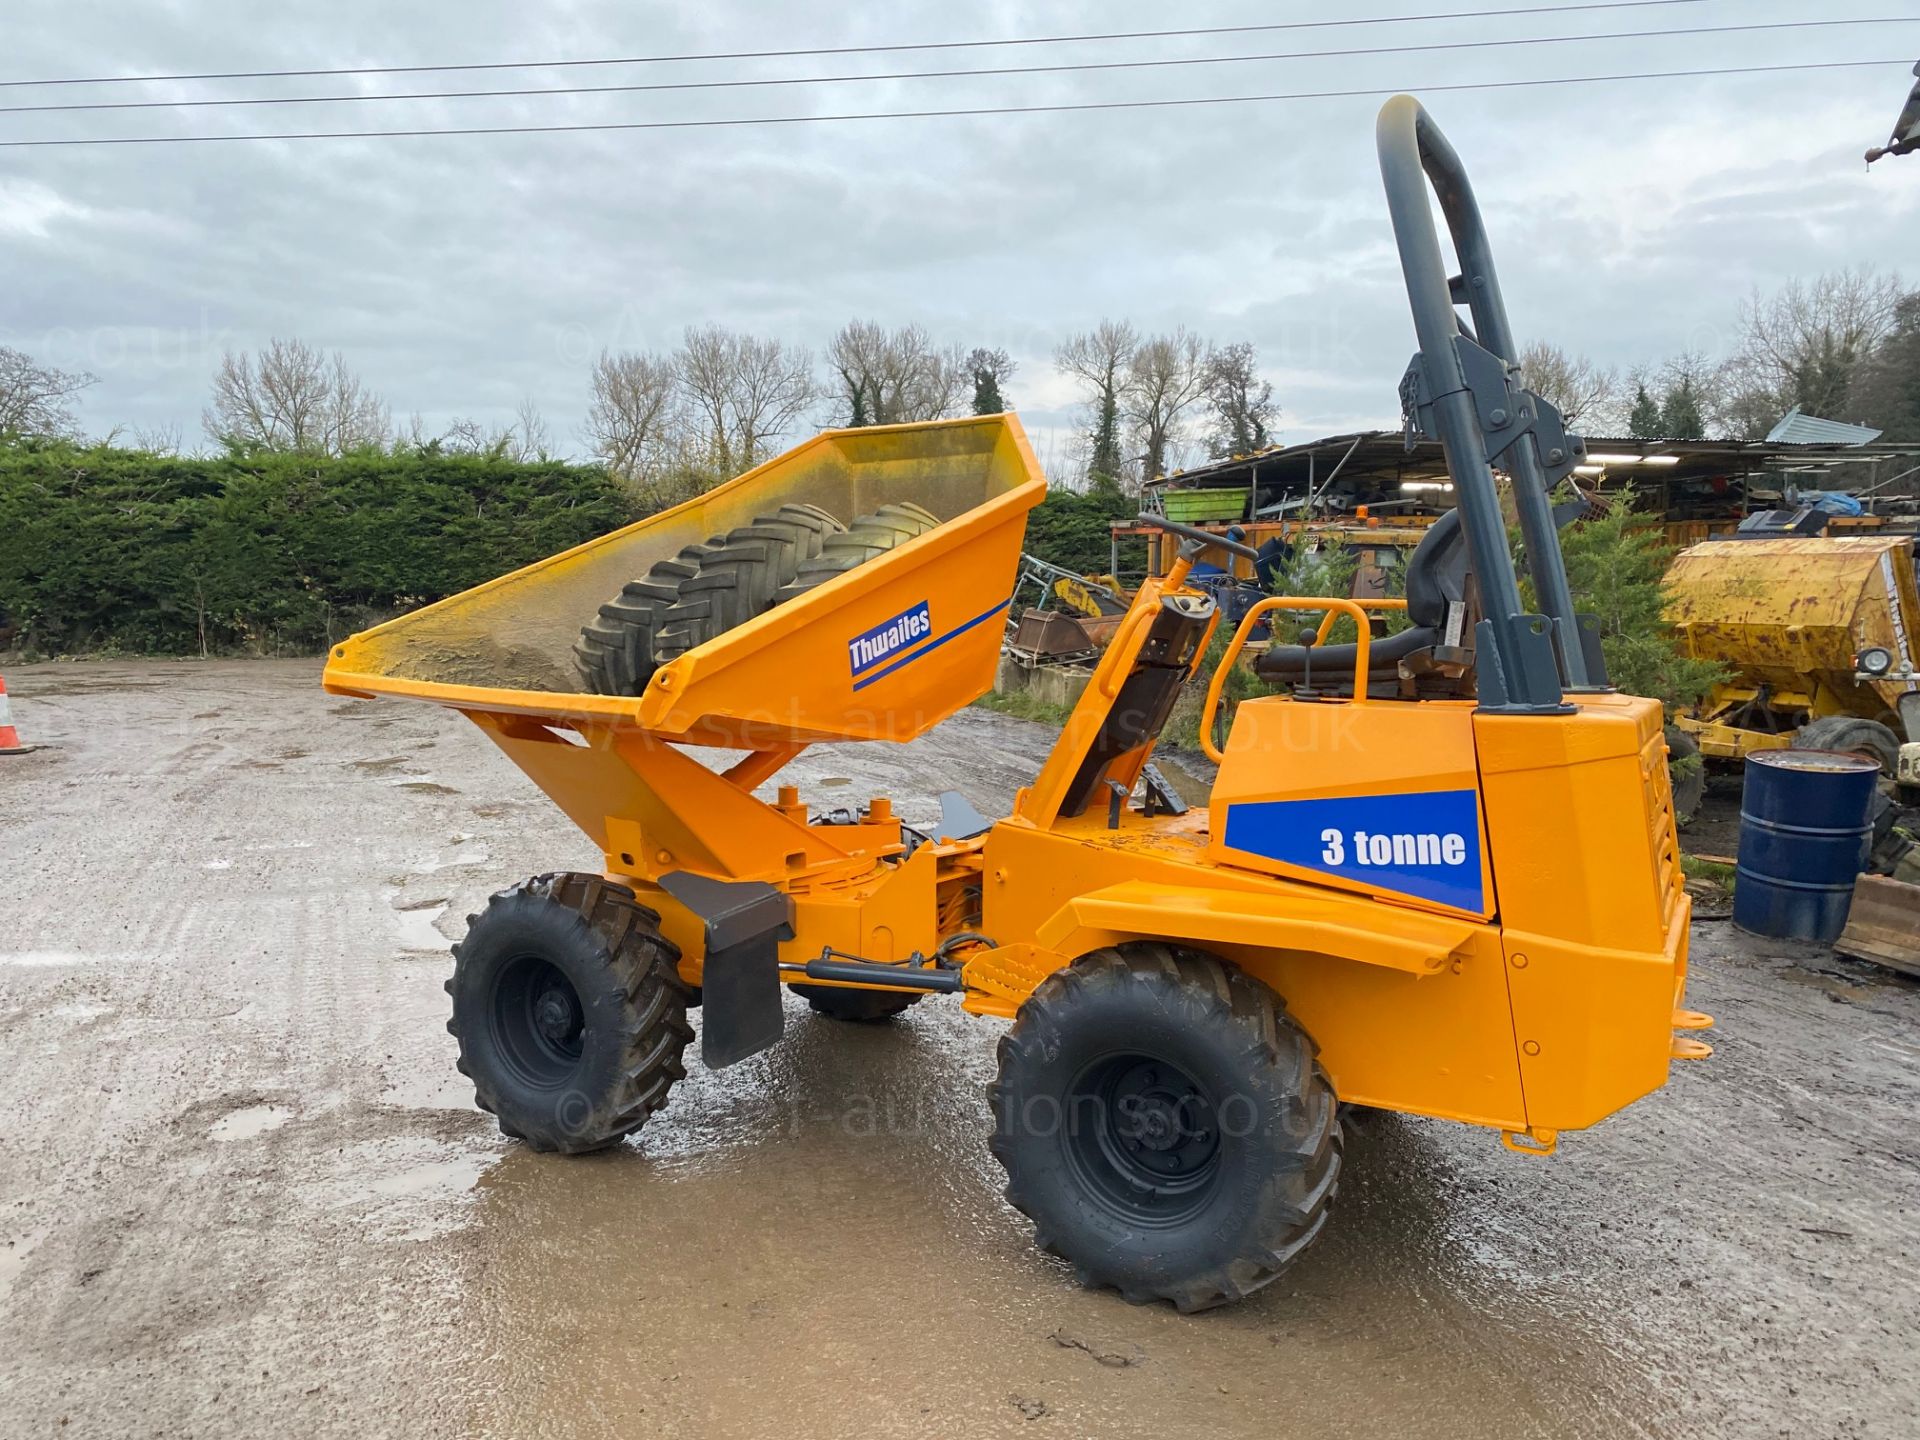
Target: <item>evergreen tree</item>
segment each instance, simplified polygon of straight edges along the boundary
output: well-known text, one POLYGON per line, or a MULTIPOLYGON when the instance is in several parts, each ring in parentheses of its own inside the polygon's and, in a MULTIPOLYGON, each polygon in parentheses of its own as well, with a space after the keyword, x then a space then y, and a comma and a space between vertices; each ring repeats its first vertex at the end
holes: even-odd
POLYGON ((1642 382, 1637 385, 1636 396, 1629 418, 1629 434, 1636 438, 1661 438, 1663 421, 1662 409, 1642 382))
POLYGON ((1659 427, 1662 438, 1677 439, 1700 439, 1705 437, 1706 427, 1698 390, 1690 379, 1683 379, 1666 392, 1659 414, 1659 427))
POLYGON ((965 364, 973 385, 972 414, 983 415, 1002 413, 1012 408, 1001 387, 1015 369, 1014 363, 1003 349, 976 348, 968 355, 965 364))
POLYGON ((1088 469, 1089 480, 1097 488, 1106 487, 1119 488, 1124 461, 1121 451, 1119 408, 1117 397, 1110 392, 1099 396, 1095 404, 1088 469))

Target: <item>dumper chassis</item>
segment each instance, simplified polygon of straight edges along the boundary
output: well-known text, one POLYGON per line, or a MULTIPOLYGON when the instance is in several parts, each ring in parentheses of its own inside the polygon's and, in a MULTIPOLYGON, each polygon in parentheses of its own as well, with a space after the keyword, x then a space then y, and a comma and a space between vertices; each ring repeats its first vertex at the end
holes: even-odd
POLYGON ((1274 596, 1246 613, 1211 678, 1202 673, 1219 614, 1187 575, 1207 548, 1238 543, 1154 519, 1182 544, 1166 575, 1142 583, 1045 763, 1002 818, 946 794, 939 821, 905 825, 884 796, 853 810, 813 810, 779 772, 812 744, 914 738, 990 688, 1027 515, 1045 489, 1014 416, 828 432, 691 502, 340 643, 324 679, 335 695, 428 699, 467 716, 594 841, 600 870, 539 876, 496 895, 455 948, 450 1025, 479 1104, 533 1149, 580 1153, 620 1142, 668 1100, 698 1019, 701 1059, 717 1070, 775 1045, 788 1022, 783 986, 838 1020, 882 1021, 943 997, 1002 1022, 989 1144, 1008 1174, 1007 1197, 1085 1283, 1195 1311, 1267 1285, 1325 1230, 1341 1185, 1343 1105, 1374 1107, 1473 1123, 1532 1156, 1663 1085, 1673 1058, 1701 1058, 1708 1018, 1682 1008, 1689 912, 1679 869, 1660 705, 1610 690, 1591 623, 1573 609, 1548 496, 1582 454, 1550 405, 1525 390, 1485 231, 1459 159, 1414 99, 1398 96, 1380 114, 1379 155, 1420 346, 1401 389, 1409 424, 1442 439, 1460 506, 1409 564, 1409 631, 1375 647, 1362 601, 1274 596), (1211 739, 1225 674, 1250 635, 1278 612, 1357 621, 1352 646, 1271 647, 1261 665, 1299 683, 1236 708, 1223 746, 1211 739), (1149 760, 1176 698, 1206 681, 1202 736, 1219 769, 1208 805, 1190 808, 1158 781, 1149 760), (1492 466, 1509 475, 1540 613, 1524 611, 1492 466), (1431 180, 1463 271, 1450 280, 1432 210, 1431 180), (927 515, 872 545, 875 516, 927 515))

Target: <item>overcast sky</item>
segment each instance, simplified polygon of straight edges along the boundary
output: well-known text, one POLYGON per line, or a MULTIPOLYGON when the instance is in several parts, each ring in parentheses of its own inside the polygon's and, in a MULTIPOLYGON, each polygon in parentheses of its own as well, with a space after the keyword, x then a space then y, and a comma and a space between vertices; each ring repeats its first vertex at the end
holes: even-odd
MULTIPOLYGON (((671 348, 686 325, 717 321, 815 348, 850 316, 923 324, 940 340, 1006 347, 1021 367, 1009 389, 1044 457, 1063 457, 1075 399, 1048 359, 1058 339, 1107 315, 1257 344, 1291 441, 1396 420, 1395 388, 1413 343, 1372 152, 1377 96, 1185 108, 580 134, 0 149, 0 342, 101 378, 82 405, 88 429, 174 427, 198 445, 208 382, 222 352, 292 335, 342 353, 403 419, 507 421, 530 395, 563 449, 577 452, 591 358, 602 348, 671 348)), ((769 116, 1380 88, 1421 90, 1476 178, 1519 331, 1624 368, 1685 348, 1722 349, 1741 297, 1800 275, 1867 263, 1920 280, 1920 156, 1864 169, 1862 152, 1887 137, 1920 50, 1920 22, 1856 27, 1096 72, 644 94, 0 115, 0 138, 250 132, 769 116), (1476 81, 1883 57, 1886 68, 1448 93, 1430 87, 1476 81)), ((0 79, 548 59, 999 38, 1495 8, 1500 0, 1357 0, 1351 5, 1230 0, 800 6, 775 3, 260 3, 9 4, 0 79)), ((467 74, 0 89, 0 105, 729 79, 1291 52, 1875 15, 1920 18, 1916 0, 1707 0, 1646 8, 1099 44, 467 74)))

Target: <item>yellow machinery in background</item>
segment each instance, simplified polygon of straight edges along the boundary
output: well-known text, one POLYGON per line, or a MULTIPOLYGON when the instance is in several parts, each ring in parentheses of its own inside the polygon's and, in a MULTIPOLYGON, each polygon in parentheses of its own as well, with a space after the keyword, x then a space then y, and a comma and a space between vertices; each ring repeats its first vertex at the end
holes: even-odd
MULTIPOLYGON (((1407 630, 1347 646, 1276 646, 1260 663, 1300 672, 1284 693, 1238 706, 1208 807, 1186 808, 1148 766, 1173 701, 1200 673, 1218 613, 1187 575, 1202 553, 1246 547, 1160 520, 1181 555, 1138 589, 1049 758, 1000 819, 945 795, 939 825, 906 827, 883 796, 854 812, 812 809, 779 772, 809 745, 918 736, 990 688, 1025 519, 1045 486, 1014 416, 830 432, 688 504, 345 641, 331 653, 324 685, 336 695, 428 699, 464 713, 593 839, 601 869, 539 876, 498 894, 455 949, 451 1025, 480 1103, 536 1150, 592 1151, 639 1129, 681 1075, 696 1004, 705 1063, 722 1067, 774 1045, 787 1022, 783 983, 833 1019, 884 1020, 933 995, 1005 1022, 990 1109, 1010 1198, 1085 1281, 1194 1310, 1237 1298, 1272 1280, 1322 1232, 1341 1183, 1343 1102, 1482 1125, 1534 1155, 1656 1089, 1710 1021, 1682 1008, 1688 927, 1657 703, 1608 690, 1590 625, 1573 612, 1546 496, 1581 454, 1550 406, 1524 389, 1485 236, 1459 161, 1414 100, 1401 96, 1381 113, 1380 155, 1421 346, 1403 389, 1414 421, 1444 441, 1461 504, 1409 563, 1407 630), (1524 613, 1489 462, 1511 474, 1541 614, 1524 613), (1456 316, 1427 192, 1430 174, 1471 277, 1472 335, 1456 316)), ((1230 655, 1274 609, 1366 616, 1362 601, 1279 597, 1254 608, 1231 639, 1230 655)))
POLYGON ((1686 655, 1726 665, 1730 676, 1674 722, 1709 762, 1734 762, 1757 750, 1791 746, 1867 754, 1908 785, 1920 785, 1920 677, 1914 672, 1920 608, 1911 535, 1715 539, 1691 547, 1676 557, 1665 578, 1666 614, 1686 655))

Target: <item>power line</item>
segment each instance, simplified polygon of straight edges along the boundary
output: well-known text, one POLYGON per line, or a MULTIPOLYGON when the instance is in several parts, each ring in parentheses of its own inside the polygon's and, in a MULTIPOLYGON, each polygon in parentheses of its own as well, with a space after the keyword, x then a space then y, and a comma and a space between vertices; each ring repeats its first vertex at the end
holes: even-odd
POLYGON ((1151 100, 1131 100, 814 115, 442 128, 421 128, 357 131, 71 138, 0 141, 0 148, 40 148, 70 146, 187 144, 250 141, 288 141, 670 130, 800 125, 881 120, 899 120, 1177 108, 1384 96, 1410 90, 1426 93, 1448 93, 1655 80, 1852 69, 1898 65, 1905 69, 1907 62, 1882 59, 1818 62, 1444 84, 1151 100))
POLYGON ((457 72, 812 57, 1082 43, 1121 40, 1180 38, 1549 14, 1560 14, 1702 4, 1708 0, 1597 0, 1593 3, 1519 6, 1501 9, 1196 28, 996 39, 889 44, 535 61, 407 65, 10 80, 0 80, 0 87, 183 82, 213 80, 299 78, 457 72))
POLYGON ((1920 17, 1891 16, 1707 26, 1556 36, 1530 37, 1255 54, 807 77, 782 77, 404 93, 67 103, 0 106, 0 114, 51 113, 155 109, 239 107, 487 98, 505 98, 709 90, 1131 70, 1506 48, 1686 36, 1703 36, 1891 24, 1920 24, 1920 17))

